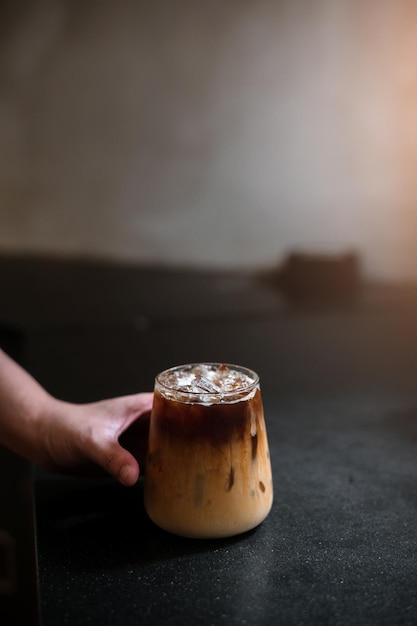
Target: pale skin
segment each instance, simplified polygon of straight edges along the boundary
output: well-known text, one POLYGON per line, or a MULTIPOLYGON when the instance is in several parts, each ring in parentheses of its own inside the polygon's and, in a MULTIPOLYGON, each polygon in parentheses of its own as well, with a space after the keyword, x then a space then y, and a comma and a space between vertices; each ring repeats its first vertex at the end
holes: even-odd
POLYGON ((4 351, 0 350, 0 444, 8 448, 33 463, 51 471, 91 475, 103 470, 114 477, 124 486, 132 486, 137 482, 140 472, 144 467, 144 458, 153 393, 140 393, 84 404, 74 404, 57 399, 47 392, 31 375, 8 356, 4 351))

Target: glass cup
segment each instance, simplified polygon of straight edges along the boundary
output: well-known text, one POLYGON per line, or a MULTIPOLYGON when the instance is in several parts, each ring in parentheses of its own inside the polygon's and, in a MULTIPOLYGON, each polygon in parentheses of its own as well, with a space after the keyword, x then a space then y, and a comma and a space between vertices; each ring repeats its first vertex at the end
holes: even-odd
POLYGON ((162 529, 182 536, 198 538, 216 538, 232 536, 252 529, 263 521, 271 509, 273 498, 273 486, 269 451, 258 374, 241 366, 216 363, 198 363, 174 367, 159 374, 155 379, 154 402, 151 416, 144 489, 145 508, 150 518, 162 529))

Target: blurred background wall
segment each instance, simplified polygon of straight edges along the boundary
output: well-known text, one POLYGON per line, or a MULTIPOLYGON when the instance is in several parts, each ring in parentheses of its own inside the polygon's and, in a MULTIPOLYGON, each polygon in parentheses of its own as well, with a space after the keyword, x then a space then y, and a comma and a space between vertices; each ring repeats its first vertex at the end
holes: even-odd
POLYGON ((0 5, 0 253, 36 253, 198 267, 254 268, 274 265, 289 249, 336 250, 353 247, 361 252, 368 277, 417 279, 417 0, 408 0, 186 0, 4 0, 0 5))

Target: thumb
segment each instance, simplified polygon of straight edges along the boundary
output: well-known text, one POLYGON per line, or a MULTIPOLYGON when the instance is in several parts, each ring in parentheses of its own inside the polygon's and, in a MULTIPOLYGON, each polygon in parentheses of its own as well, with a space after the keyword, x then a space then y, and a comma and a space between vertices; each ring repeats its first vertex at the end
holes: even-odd
POLYGON ((123 486, 132 486, 137 482, 140 473, 139 464, 133 455, 127 450, 117 443, 115 443, 107 450, 103 452, 101 458, 97 459, 98 464, 102 466, 103 469, 119 481, 123 486))

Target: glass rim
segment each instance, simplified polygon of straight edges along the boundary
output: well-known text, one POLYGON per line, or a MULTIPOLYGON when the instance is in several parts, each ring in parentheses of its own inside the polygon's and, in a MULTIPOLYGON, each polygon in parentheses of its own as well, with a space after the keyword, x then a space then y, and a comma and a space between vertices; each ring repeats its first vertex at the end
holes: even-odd
POLYGON ((200 398, 201 396, 210 397, 232 397, 238 395, 247 394, 254 390, 256 386, 260 383, 259 375, 253 370, 245 366, 225 362, 197 361, 198 362, 187 363, 168 368, 158 373, 155 378, 155 385, 169 392, 192 398, 200 398), (184 390, 177 387, 168 385, 160 380, 161 376, 166 374, 184 369, 191 369, 198 366, 219 367, 223 365, 228 368, 248 375, 251 379, 250 383, 236 389, 225 391, 221 393, 214 391, 207 391, 201 390, 197 392, 193 391, 184 390))

